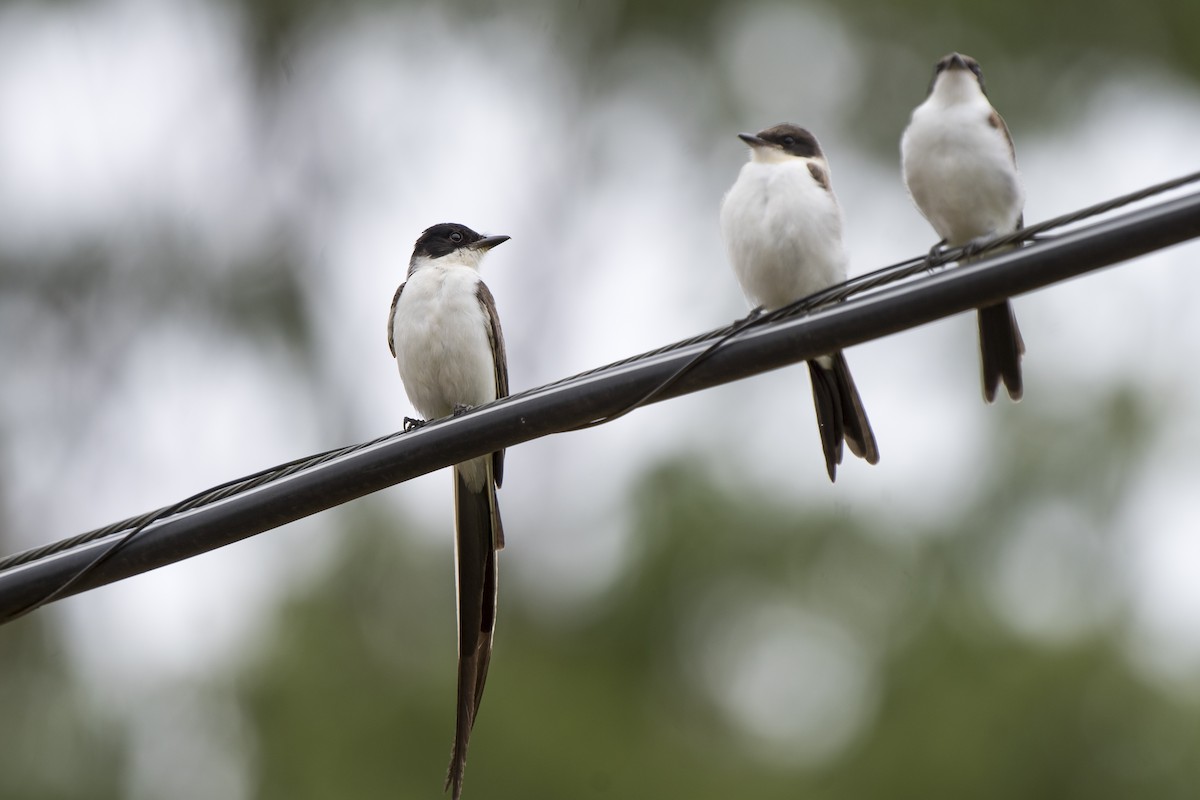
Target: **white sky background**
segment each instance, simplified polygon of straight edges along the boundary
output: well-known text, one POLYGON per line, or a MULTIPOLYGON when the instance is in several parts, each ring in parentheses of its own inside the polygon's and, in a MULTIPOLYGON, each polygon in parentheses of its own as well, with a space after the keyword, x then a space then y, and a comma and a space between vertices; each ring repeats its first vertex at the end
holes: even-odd
MULTIPOLYGON (((12 436, 5 448, 8 522, 24 547, 55 539, 170 502, 225 479, 346 442, 322 439, 324 402, 337 402, 355 441, 394 430, 410 410, 383 338, 387 308, 417 234, 429 224, 451 220, 514 237, 483 264, 504 323, 514 392, 721 325, 746 310, 718 240, 717 206, 746 154, 734 134, 787 119, 812 127, 830 156, 855 273, 924 251, 934 238, 903 192, 897 153, 883 158, 857 149, 846 118, 861 102, 854 42, 833 18, 768 6, 727 19, 717 58, 701 64, 656 42, 634 43, 603 69, 615 89, 583 93, 558 46, 528 33, 553 28, 545 19, 447 20, 442 11, 405 9, 324 21, 291 52, 281 107, 257 108, 241 20, 215 3, 117 0, 84 5, 5 7, 0 16, 0 247, 10 257, 98 237, 134 260, 148 223, 165 221, 189 232, 215 275, 272 239, 282 223, 301 231, 328 395, 308 398, 283 356, 204 327, 202 318, 156 319, 150 332, 91 330, 89 345, 103 352, 108 337, 132 337, 128 357, 108 368, 107 392, 81 405, 70 375, 41 354, 61 352, 61 333, 0 296, 0 345, 7 386, 0 403, 12 436), (818 79, 784 86, 763 77, 785 41, 794 75, 808 58, 818 79), (721 84, 737 94, 736 126, 722 129, 721 84)), ((510 451, 503 498, 509 541, 505 569, 520 593, 576 608, 605 586, 631 552, 619 502, 642 468, 679 448, 724 459, 729 475, 761 481, 800 503, 887 508, 916 531, 971 495, 994 413, 979 400, 974 321, 960 317, 854 349, 848 354, 881 445, 882 463, 872 469, 850 458, 834 488, 826 481, 803 369, 786 370, 645 410, 600 429, 533 442, 510 451)), ((1161 398, 1174 423, 1130 504, 1112 523, 1127 553, 1137 623, 1130 631, 1132 661, 1154 678, 1193 679, 1200 664, 1199 414, 1200 323, 1190 309, 1200 287, 1194 243, 1017 300, 1027 345, 1025 407, 1060 406, 1131 374, 1161 398)), ((287 577, 308 574, 332 546, 321 517, 57 605, 96 689, 118 701, 174 678, 203 674, 249 640, 287 577)), ((1033 136, 1013 125, 1032 222, 1199 168, 1200 92, 1161 73, 1126 69, 1119 81, 1098 84, 1080 117, 1033 136)), ((1045 562, 1034 535, 999 565, 994 595, 1017 630, 1059 637, 1087 627, 1053 591, 1061 572, 1021 568, 1045 562)), ((449 479, 438 473, 388 491, 379 499, 422 521, 449 556, 449 479)), ((1049 555, 1068 563, 1074 535, 1069 511, 1044 509, 1052 537, 1049 555)), ((1004 111, 1006 64, 985 64, 994 101, 1004 111)), ((741 705, 746 676, 725 675, 741 705)), ((938 55, 896 53, 929 67, 938 55)))

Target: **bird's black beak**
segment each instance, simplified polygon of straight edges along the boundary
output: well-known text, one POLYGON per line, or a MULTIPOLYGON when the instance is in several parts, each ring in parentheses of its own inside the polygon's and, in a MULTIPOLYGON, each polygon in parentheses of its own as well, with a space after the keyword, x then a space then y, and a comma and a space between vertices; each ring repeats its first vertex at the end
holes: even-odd
POLYGON ((969 69, 967 62, 961 54, 956 52, 951 54, 948 67, 952 69, 969 69))
POLYGON ((494 235, 492 236, 487 236, 479 240, 475 245, 478 249, 489 250, 498 245, 512 238, 506 235, 494 235))
POLYGON ((768 146, 769 142, 755 134, 743 133, 739 133, 738 137, 747 144, 752 147, 761 147, 768 146))

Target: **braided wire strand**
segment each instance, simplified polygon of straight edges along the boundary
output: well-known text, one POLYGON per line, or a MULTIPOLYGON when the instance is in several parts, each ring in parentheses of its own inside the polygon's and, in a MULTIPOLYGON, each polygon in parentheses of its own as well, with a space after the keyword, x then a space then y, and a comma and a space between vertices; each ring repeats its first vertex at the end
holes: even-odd
MULTIPOLYGON (((652 400, 727 343, 753 327, 810 313, 816 309, 890 286, 914 276, 971 257, 985 255, 1042 239, 1048 233, 1199 181, 1200 172, 1193 172, 999 236, 963 247, 931 251, 928 255, 910 258, 855 277, 767 313, 754 313, 723 327, 523 391, 494 402, 520 398, 706 342, 712 343, 661 383, 619 411, 573 429, 586 428, 615 420, 652 400)), ((203 491, 173 504, 68 538, 0 559, 0 573, 124 533, 61 585, 8 618, 13 619, 52 601, 155 523, 251 491, 325 463, 395 439, 406 432, 401 430, 364 442, 333 449, 262 470, 203 491)))

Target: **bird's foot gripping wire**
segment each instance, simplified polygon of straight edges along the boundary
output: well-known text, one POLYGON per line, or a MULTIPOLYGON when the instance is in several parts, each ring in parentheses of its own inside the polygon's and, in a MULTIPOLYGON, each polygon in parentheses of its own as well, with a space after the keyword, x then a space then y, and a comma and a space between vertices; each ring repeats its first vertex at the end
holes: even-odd
POLYGON ((964 260, 974 258, 984 251, 993 238, 996 238, 991 234, 986 234, 975 238, 966 243, 963 247, 963 256, 964 260))
POLYGON ((464 404, 455 404, 452 413, 455 418, 471 410, 472 406, 464 404))
POLYGON ((403 423, 403 431, 408 432, 420 428, 427 424, 427 420, 416 418, 406 417, 405 416, 403 423))
POLYGON ((947 239, 942 239, 931 247, 926 257, 927 270, 931 271, 942 263, 942 254, 947 244, 947 239))

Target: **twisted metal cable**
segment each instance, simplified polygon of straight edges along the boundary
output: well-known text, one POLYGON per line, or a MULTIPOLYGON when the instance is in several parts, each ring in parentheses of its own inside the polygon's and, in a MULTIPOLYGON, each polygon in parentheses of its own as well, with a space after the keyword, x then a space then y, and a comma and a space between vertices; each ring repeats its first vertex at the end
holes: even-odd
MULTIPOLYGON (((854 278, 767 313, 754 313, 727 326, 512 395, 509 399, 516 399, 706 342, 711 343, 657 385, 620 410, 565 430, 576 430, 612 421, 659 397, 703 361, 748 330, 776 321, 800 316, 860 294, 871 292, 954 262, 1010 249, 1015 245, 1041 240, 1048 232, 1098 216, 1200 180, 1200 171, 1132 192, 1004 235, 963 247, 933 251, 925 256, 911 258, 854 278)), ((174 504, 63 540, 0 559, 0 572, 39 562, 112 536, 118 538, 64 582, 3 620, 12 620, 60 597, 153 524, 238 496, 333 460, 382 444, 405 434, 402 430, 378 438, 298 459, 208 489, 174 504)))
MULTIPOLYGON (((732 324, 511 395, 515 398, 561 385, 591 375, 638 362, 710 340, 714 343, 662 384, 620 412, 588 423, 588 427, 611 421, 636 409, 672 385, 719 347, 746 330, 765 323, 809 313, 828 304, 843 301, 853 296, 892 285, 907 278, 959 261, 969 253, 974 256, 985 255, 1036 239, 1051 231, 1101 215, 1200 180, 1200 172, 1193 172, 1050 219, 989 240, 973 248, 962 247, 943 250, 935 254, 910 258, 853 278, 770 312, 741 319, 732 324)), ((128 530, 133 535, 156 521, 222 500, 328 461, 389 440, 404 433, 399 431, 369 441, 331 450, 263 470, 202 492, 183 501, 50 544, 0 559, 0 571, 44 558, 128 530)))
POLYGON ((629 413, 659 395, 719 349, 742 333, 760 325, 803 315, 854 296, 893 285, 905 279, 969 258, 976 258, 1042 239, 1046 233, 1098 216, 1200 180, 1200 172, 1193 172, 1017 230, 1010 233, 960 247, 931 250, 928 255, 910 258, 848 280, 766 313, 752 312, 750 316, 725 327, 565 379, 560 382, 567 382, 586 375, 656 356, 712 339, 714 344, 698 354, 664 382, 617 413, 594 420, 571 430, 587 428, 612 421, 629 413))
MULTIPOLYGON (((401 432, 395 432, 372 440, 327 451, 268 468, 205 490, 182 501, 59 541, 11 555, 0 559, 0 572, 55 555, 125 531, 130 539, 155 522, 205 506, 254 489, 271 482, 282 479, 312 467, 375 445, 399 436, 401 432)), ((118 542, 112 549, 114 553, 122 543, 118 542)))

